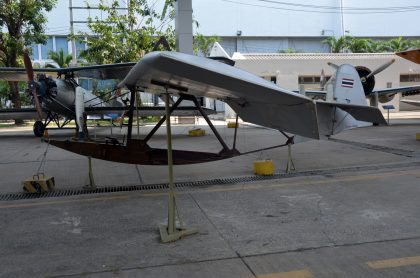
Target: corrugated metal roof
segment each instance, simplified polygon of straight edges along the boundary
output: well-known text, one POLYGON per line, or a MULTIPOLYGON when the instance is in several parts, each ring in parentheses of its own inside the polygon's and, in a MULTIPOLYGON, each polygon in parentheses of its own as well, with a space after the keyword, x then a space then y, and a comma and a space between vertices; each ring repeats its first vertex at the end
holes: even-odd
POLYGON ((232 58, 232 59, 236 61, 245 60, 344 60, 367 59, 371 60, 375 59, 400 58, 393 53, 289 53, 235 53, 232 58))

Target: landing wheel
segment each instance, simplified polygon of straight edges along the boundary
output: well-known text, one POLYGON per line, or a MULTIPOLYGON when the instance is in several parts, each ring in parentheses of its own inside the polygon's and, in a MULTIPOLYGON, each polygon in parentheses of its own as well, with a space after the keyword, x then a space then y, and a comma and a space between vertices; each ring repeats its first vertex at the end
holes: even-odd
POLYGON ((33 126, 33 131, 35 136, 40 137, 44 136, 45 126, 42 121, 36 121, 33 126))

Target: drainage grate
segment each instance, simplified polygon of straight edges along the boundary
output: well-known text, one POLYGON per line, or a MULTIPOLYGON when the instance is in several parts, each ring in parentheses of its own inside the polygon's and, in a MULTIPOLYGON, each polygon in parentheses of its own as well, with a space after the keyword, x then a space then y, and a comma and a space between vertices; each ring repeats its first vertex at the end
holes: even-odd
POLYGON ((374 150, 388 153, 398 155, 409 157, 413 157, 414 155, 414 151, 400 149, 376 145, 365 143, 351 141, 340 139, 333 138, 329 138, 330 141, 351 145, 356 146, 362 148, 374 150))
MULTIPOLYGON (((300 172, 276 174, 272 176, 251 176, 213 179, 197 181, 175 183, 175 187, 179 189, 191 189, 216 185, 232 185, 250 182, 276 180, 293 177, 318 176, 324 176, 329 177, 334 174, 338 174, 346 172, 370 171, 374 171, 390 169, 404 168, 420 166, 420 161, 415 162, 411 162, 375 165, 367 165, 329 169, 304 171, 300 172)), ((119 186, 99 187, 93 190, 87 189, 57 189, 53 191, 38 194, 21 192, 15 193, 6 193, 0 194, 0 201, 9 201, 27 199, 33 199, 53 197, 59 197, 92 194, 97 194, 121 192, 163 190, 168 189, 168 183, 161 183, 159 184, 131 185, 127 186, 119 186)))

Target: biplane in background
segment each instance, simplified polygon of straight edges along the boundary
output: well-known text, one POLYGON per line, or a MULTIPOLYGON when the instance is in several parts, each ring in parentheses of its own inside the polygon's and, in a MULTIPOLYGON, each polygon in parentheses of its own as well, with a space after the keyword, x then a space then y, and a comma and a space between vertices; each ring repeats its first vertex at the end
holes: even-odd
POLYGON ((220 100, 228 104, 245 121, 279 130, 287 137, 287 145, 293 141, 292 134, 315 139, 321 139, 344 130, 364 125, 368 122, 376 124, 387 124, 379 108, 368 106, 360 77, 354 67, 349 65, 337 66, 337 70, 331 82, 336 96, 336 101, 318 101, 280 87, 253 74, 223 63, 211 59, 175 52, 165 52, 152 52, 143 57, 137 64, 133 66, 119 86, 119 88, 127 88, 131 93, 127 139, 122 142, 116 140, 111 143, 92 140, 50 140, 51 144, 75 153, 95 158, 124 163, 156 165, 168 165, 167 149, 152 148, 148 144, 149 140, 166 119, 164 116, 160 121, 144 139, 132 139, 131 134, 134 105, 134 95, 138 90, 166 96, 168 107, 170 102, 169 95, 178 97, 168 111, 169 115, 175 111, 183 100, 191 100, 206 120, 222 146, 222 151, 214 153, 180 150, 173 150, 173 164, 201 163, 233 157, 242 154, 235 148, 236 130, 233 147, 229 148, 202 110, 198 102, 197 97, 207 97, 220 100))
MULTIPOLYGON (((0 120, 17 119, 36 119, 33 128, 34 134, 39 137, 43 136, 45 130, 50 122, 55 123, 59 129, 64 128, 71 120, 76 120, 77 127, 76 128, 79 133, 79 137, 83 137, 85 132, 83 128, 85 124, 84 115, 91 115, 101 116, 108 115, 116 115, 120 116, 126 113, 129 108, 126 104, 130 96, 125 95, 116 89, 109 92, 100 93, 98 96, 78 85, 76 78, 89 78, 103 80, 115 79, 120 80, 124 78, 136 63, 123 63, 108 65, 99 65, 78 67, 62 68, 41 68, 33 69, 29 56, 24 54, 25 68, 0 68, 0 80, 11 81, 28 81, 28 91, 31 95, 36 108, 8 109, 0 109, 0 120), (124 97, 126 101, 120 101, 124 97)), ((155 106, 149 107, 142 106, 138 108, 139 116, 164 116, 164 107, 155 106)), ((191 107, 183 107, 176 112, 176 116, 197 116, 198 112, 191 107)), ((205 109, 208 115, 214 112, 209 109, 205 109)))

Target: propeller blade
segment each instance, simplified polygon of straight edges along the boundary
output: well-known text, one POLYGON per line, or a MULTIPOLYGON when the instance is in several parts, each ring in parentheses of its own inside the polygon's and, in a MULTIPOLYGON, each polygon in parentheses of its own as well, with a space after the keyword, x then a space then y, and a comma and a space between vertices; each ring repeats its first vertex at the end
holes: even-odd
POLYGON ((327 64, 332 67, 336 70, 338 70, 339 66, 333 63, 329 62, 327 64))
POLYGON ((26 52, 24 52, 24 64, 25 68, 28 78, 28 79, 31 83, 34 79, 34 74, 31 60, 28 53, 26 52))
POLYGON ((31 60, 28 53, 24 51, 24 62, 25 68, 28 78, 28 85, 29 89, 31 89, 35 104, 39 121, 42 121, 42 110, 38 96, 37 91, 37 85, 34 80, 34 74, 31 60))
POLYGON ((365 79, 369 79, 368 78, 381 72, 387 68, 395 62, 395 59, 392 59, 392 60, 382 65, 376 69, 374 70, 369 74, 365 77, 365 79))

